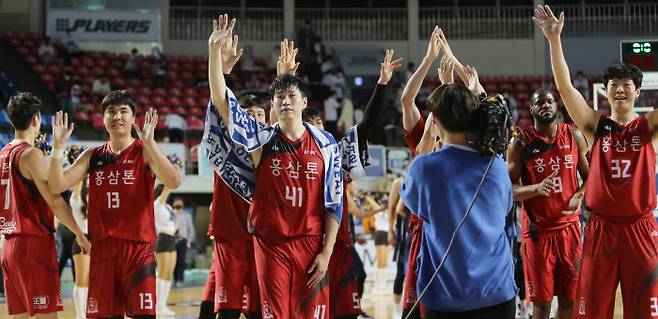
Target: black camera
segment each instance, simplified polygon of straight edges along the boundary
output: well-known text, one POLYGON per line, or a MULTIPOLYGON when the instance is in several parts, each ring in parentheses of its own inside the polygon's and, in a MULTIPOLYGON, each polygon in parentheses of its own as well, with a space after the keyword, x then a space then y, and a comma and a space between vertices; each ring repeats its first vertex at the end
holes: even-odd
POLYGON ((503 96, 499 94, 481 100, 473 115, 471 128, 467 133, 467 140, 469 145, 481 153, 487 155, 500 154, 504 154, 512 137, 517 136, 517 131, 511 113, 503 96))

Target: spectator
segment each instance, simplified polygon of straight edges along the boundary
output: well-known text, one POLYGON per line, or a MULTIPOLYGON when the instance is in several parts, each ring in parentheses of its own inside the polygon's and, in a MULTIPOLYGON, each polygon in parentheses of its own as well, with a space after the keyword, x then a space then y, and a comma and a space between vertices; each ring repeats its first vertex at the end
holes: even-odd
POLYGON ((316 36, 312 28, 311 21, 310 19, 305 19, 304 24, 297 32, 295 40, 297 46, 301 52, 301 56, 305 61, 309 62, 310 54, 312 53, 313 45, 313 41, 316 36))
POLYGON ((321 61, 321 71, 323 75, 334 70, 335 67, 333 61, 333 56, 331 55, 326 55, 321 61))
POLYGON ((71 75, 69 71, 66 71, 59 74, 55 81, 55 88, 56 96, 59 100, 60 99, 67 95, 69 92, 73 84, 73 80, 71 75))
POLYGON ((581 94, 588 102, 590 100, 590 96, 589 81, 584 75, 583 71, 578 70, 580 71, 577 71, 576 75, 573 81, 573 85, 581 94))
POLYGON ((163 59, 163 54, 161 50, 157 44, 153 43, 151 49, 151 56, 155 62, 161 62, 163 59))
POLYGON ((177 252, 177 259, 174 274, 174 279, 178 288, 184 281, 184 271, 186 267, 186 259, 187 249, 191 246, 191 242, 195 239, 195 231, 192 216, 188 213, 184 211, 184 200, 180 197, 173 198, 172 206, 176 215, 176 223, 178 227, 176 248, 177 252))
POLYGON ((322 79, 322 83, 330 88, 330 90, 334 91, 338 99, 342 99, 344 97, 346 88, 346 80, 342 72, 342 69, 338 68, 332 70, 324 75, 322 79))
POLYGON ((187 124, 184 118, 180 114, 172 113, 165 116, 165 124, 169 131, 169 141, 173 143, 179 143, 183 142, 184 137, 184 133, 187 128, 187 124))
POLYGON ((353 105, 352 100, 347 98, 343 98, 340 108, 341 110, 340 116, 337 122, 337 133, 336 138, 342 137, 354 124, 354 109, 353 105))
POLYGON ((127 60, 123 70, 124 74, 127 78, 134 78, 139 76, 139 59, 138 50, 134 48, 131 52, 131 54, 127 60))
POLYGON ((325 125, 326 130, 334 135, 336 134, 338 115, 340 104, 337 99, 335 91, 331 90, 329 96, 324 102, 324 106, 325 120, 324 127, 325 125))
POLYGON ((64 54, 63 58, 66 65, 70 65, 70 62, 71 58, 75 57, 79 57, 83 56, 83 52, 75 40, 71 39, 67 41, 63 51, 64 54))
POLYGON ((164 61, 160 61, 152 64, 150 69, 152 82, 152 86, 155 87, 164 87, 165 85, 165 76, 166 72, 165 69, 164 61))
POLYGON ((81 102, 82 93, 80 84, 74 84, 71 88, 69 94, 65 98, 60 101, 60 107, 63 112, 67 113, 70 120, 73 119, 76 112, 87 112, 92 110, 92 106, 87 103, 81 102))
POLYGON ((51 38, 46 36, 38 49, 38 54, 40 59, 44 65, 52 65, 50 64, 59 65, 61 62, 57 56, 56 51, 51 42, 51 38))
POLYGON ((95 103, 103 99, 105 95, 111 91, 111 87, 109 82, 107 76, 103 75, 95 80, 92 85, 92 99, 95 103))
POLYGON ((510 93, 506 91, 504 93, 503 91, 503 96, 507 104, 513 119, 515 122, 517 121, 519 116, 518 113, 517 102, 512 95, 508 94, 510 93))

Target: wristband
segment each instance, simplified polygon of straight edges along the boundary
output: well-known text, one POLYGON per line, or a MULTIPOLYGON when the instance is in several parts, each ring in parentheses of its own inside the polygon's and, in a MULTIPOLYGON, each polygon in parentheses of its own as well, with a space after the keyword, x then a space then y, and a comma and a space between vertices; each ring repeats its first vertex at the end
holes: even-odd
POLYGON ((60 159, 60 160, 64 158, 64 149, 62 148, 53 148, 51 152, 51 157, 55 159, 60 159))

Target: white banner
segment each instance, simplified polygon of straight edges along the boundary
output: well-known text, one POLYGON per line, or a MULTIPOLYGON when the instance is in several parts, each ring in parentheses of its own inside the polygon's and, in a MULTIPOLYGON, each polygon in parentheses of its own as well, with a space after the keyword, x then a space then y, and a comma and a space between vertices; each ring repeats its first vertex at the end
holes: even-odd
POLYGON ((48 10, 47 23, 47 34, 53 38, 61 38, 65 39, 69 38, 66 32, 70 33, 70 38, 77 40, 106 41, 149 41, 154 42, 158 41, 159 23, 159 13, 148 12, 142 13, 131 11, 87 11, 65 10, 48 10))

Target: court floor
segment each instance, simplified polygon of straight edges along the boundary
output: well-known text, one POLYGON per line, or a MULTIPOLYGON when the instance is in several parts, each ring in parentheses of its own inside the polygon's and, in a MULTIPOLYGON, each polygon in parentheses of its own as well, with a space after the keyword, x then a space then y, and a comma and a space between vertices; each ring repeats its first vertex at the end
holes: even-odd
MULTIPOLYGON (((362 301, 362 307, 369 315, 376 319, 389 319, 393 318, 393 308, 392 281, 388 280, 385 284, 376 285, 374 288, 372 281, 366 281, 364 297, 362 301)), ((198 307, 202 293, 203 286, 172 289, 169 300, 170 308, 177 313, 176 319, 193 319, 197 318, 198 312, 198 307)), ((71 297, 64 299, 64 311, 59 314, 59 318, 70 319, 75 319, 71 297)), ((614 318, 622 318, 622 309, 620 292, 618 289, 614 318)), ((6 306, 3 302, 0 306, 0 318, 7 318, 7 311, 6 306)))

